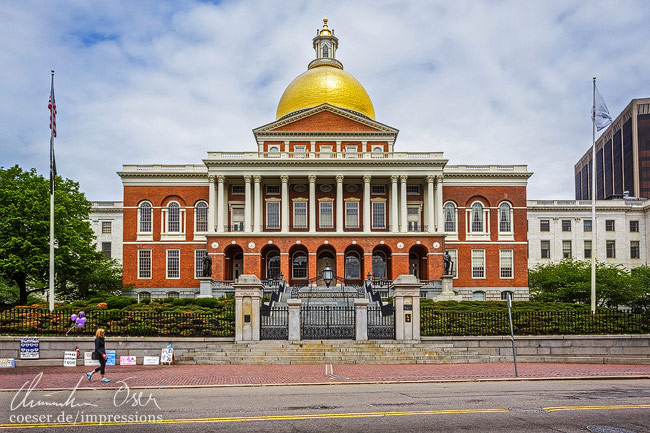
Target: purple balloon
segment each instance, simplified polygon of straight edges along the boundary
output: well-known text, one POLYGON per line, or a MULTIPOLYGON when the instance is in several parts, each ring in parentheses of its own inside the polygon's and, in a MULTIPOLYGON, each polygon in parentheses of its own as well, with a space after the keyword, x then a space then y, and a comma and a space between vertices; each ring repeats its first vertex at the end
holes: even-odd
POLYGON ((72 320, 70 321, 75 321, 77 320, 77 316, 76 314, 72 314, 70 318, 72 320))
POLYGON ((84 327, 84 323, 78 323, 78 328, 80 328, 84 327))
POLYGON ((85 324, 85 323, 87 319, 86 317, 82 317, 80 320, 80 323, 85 324))
POLYGON ((85 313, 84 311, 80 311, 78 314, 79 319, 80 318, 84 318, 85 317, 85 313))

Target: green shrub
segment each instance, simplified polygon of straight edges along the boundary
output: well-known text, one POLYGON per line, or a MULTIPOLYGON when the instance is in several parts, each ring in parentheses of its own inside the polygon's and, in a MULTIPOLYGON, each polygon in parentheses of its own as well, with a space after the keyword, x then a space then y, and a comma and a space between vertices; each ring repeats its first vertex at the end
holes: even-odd
POLYGON ((198 298, 194 300, 194 304, 198 306, 210 308, 212 308, 216 307, 218 303, 217 299, 213 298, 198 298))
POLYGON ((145 298, 141 300, 140 299, 140 303, 145 305, 149 305, 151 303, 151 299, 149 298, 145 298))
POLYGON ((108 309, 123 309, 133 304, 137 303, 137 299, 121 296, 113 296, 106 299, 108 309))

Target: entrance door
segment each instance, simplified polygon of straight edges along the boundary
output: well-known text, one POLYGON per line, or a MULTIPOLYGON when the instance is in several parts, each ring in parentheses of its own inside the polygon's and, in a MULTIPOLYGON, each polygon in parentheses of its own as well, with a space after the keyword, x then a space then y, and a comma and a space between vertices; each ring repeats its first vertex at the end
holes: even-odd
POLYGON ((418 255, 414 253, 410 253, 409 256, 409 274, 414 275, 418 278, 420 278, 420 272, 419 265, 420 259, 418 255))
MULTIPOLYGON (((334 254, 330 251, 323 251, 318 255, 317 260, 317 267, 316 271, 317 275, 317 280, 316 282, 317 286, 326 286, 322 278, 322 273, 327 263, 331 267, 333 271, 333 275, 337 276, 336 269, 336 259, 334 254)), ((335 285, 336 283, 334 280, 330 285, 335 285)))
POLYGON ((242 253, 238 253, 234 255, 233 259, 233 263, 232 265, 233 267, 232 271, 233 279, 237 279, 243 272, 243 255, 242 253))

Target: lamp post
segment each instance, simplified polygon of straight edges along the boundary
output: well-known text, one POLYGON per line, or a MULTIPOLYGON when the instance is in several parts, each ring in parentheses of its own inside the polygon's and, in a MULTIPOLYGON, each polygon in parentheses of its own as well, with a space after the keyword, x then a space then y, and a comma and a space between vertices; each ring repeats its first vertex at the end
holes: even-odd
POLYGON ((328 262, 329 261, 326 261, 326 265, 324 269, 323 270, 322 276, 327 288, 329 288, 330 285, 333 279, 333 271, 328 262))

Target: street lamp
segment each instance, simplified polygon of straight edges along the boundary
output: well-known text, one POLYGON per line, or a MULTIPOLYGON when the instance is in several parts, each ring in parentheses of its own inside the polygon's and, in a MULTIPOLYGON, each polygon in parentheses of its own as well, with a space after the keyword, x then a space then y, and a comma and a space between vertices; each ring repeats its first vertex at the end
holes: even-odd
POLYGON ((322 276, 327 288, 329 288, 330 285, 333 279, 333 271, 328 262, 326 262, 326 266, 323 270, 322 276))

